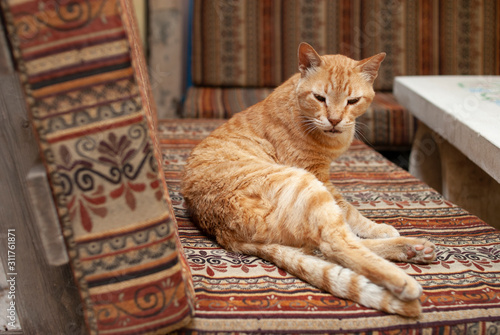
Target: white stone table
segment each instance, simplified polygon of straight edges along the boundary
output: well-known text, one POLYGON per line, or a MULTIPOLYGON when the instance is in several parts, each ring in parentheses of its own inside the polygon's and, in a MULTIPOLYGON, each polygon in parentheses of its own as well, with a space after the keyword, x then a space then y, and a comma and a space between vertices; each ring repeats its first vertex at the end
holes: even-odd
POLYGON ((500 226, 500 214, 492 215, 496 211, 500 213, 500 124, 500 76, 404 76, 395 78, 394 94, 398 101, 426 126, 419 127, 413 148, 410 162, 411 172, 421 178, 440 191, 449 199, 468 209, 484 219, 489 218, 495 226, 500 226), (477 210, 473 207, 483 207, 477 210))

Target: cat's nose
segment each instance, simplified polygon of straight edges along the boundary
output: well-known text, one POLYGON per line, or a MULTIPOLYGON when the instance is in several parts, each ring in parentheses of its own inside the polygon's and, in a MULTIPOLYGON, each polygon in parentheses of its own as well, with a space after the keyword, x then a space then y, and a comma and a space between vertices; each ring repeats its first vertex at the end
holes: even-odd
POLYGON ((341 119, 331 119, 329 118, 328 120, 332 125, 334 127, 342 121, 341 119))

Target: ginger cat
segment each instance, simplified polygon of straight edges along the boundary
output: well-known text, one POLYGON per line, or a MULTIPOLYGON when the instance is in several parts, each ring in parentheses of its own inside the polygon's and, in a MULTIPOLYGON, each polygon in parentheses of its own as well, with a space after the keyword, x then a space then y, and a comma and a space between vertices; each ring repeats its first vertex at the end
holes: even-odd
POLYGON ((193 151, 188 161, 183 181, 183 193, 194 218, 205 232, 214 236, 219 244, 230 251, 258 256, 311 284, 338 297, 349 299, 365 306, 410 317, 418 316, 421 311, 419 299, 423 289, 415 280, 389 261, 429 263, 435 259, 435 246, 425 239, 401 237, 394 227, 384 224, 377 224, 361 215, 355 208, 345 201, 329 180, 329 164, 349 148, 355 134, 355 119, 366 111, 375 94, 372 86, 385 52, 359 62, 341 55, 320 55, 309 45, 303 42, 299 47, 299 72, 281 85, 263 101, 237 114, 200 143, 193 151))

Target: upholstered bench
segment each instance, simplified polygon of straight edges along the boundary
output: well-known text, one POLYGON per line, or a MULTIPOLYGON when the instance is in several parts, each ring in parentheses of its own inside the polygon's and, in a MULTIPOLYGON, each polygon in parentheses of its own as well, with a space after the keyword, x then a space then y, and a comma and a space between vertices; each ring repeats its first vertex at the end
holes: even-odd
POLYGON ((437 260, 429 265, 398 263, 400 267, 416 278, 424 287, 424 294, 421 298, 423 313, 419 319, 410 319, 369 309, 320 291, 259 258, 227 252, 197 228, 192 222, 180 191, 180 183, 184 165, 192 148, 224 121, 216 120, 160 120, 158 132, 165 175, 179 229, 179 236, 191 270, 196 296, 194 321, 178 333, 290 333, 296 334, 319 333, 366 333, 375 334, 398 333, 414 334, 431 333, 436 334, 495 333, 500 330, 500 287, 498 279, 500 268, 500 233, 476 217, 447 201, 438 193, 389 161, 360 141, 355 141, 347 152, 331 165, 331 179, 347 199, 369 218, 393 225, 405 236, 426 237, 438 246, 437 260))

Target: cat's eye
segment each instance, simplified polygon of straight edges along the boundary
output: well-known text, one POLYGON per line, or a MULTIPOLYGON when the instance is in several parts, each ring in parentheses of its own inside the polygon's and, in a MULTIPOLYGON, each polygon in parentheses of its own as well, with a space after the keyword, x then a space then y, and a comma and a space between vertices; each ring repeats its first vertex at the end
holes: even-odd
POLYGON ((319 101, 323 103, 326 101, 326 98, 320 95, 316 94, 314 94, 314 97, 319 101))
POLYGON ((359 98, 356 98, 348 99, 347 102, 348 105, 353 105, 360 101, 361 98, 357 97, 359 98))

